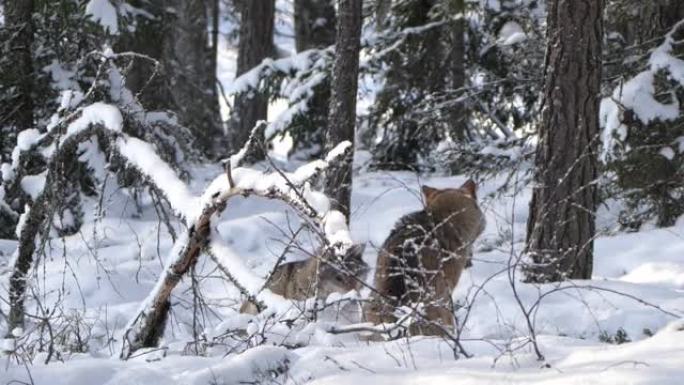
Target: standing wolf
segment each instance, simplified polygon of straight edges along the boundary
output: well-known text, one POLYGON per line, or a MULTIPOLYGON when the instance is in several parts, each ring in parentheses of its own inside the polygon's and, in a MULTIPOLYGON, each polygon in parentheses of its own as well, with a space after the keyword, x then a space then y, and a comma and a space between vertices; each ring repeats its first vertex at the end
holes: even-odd
POLYGON ((476 184, 469 179, 458 189, 437 189, 426 186, 421 187, 426 202, 424 210, 408 214, 400 219, 384 243, 378 257, 375 279, 375 290, 364 310, 367 320, 375 324, 396 322, 395 309, 400 306, 415 306, 422 303, 425 320, 419 320, 410 327, 410 334, 438 335, 452 328, 454 323, 451 302, 451 295, 458 282, 462 272, 472 257, 472 245, 485 228, 485 220, 476 200, 476 184))

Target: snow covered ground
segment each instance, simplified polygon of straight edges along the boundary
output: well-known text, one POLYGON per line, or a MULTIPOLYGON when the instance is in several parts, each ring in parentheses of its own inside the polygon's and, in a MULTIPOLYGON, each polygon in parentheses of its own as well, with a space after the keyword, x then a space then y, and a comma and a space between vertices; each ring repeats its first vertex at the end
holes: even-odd
MULTIPOLYGON (((160 349, 141 351, 126 362, 118 359, 123 329, 155 285, 173 241, 144 193, 139 209, 125 190, 118 189, 110 177, 101 211, 96 200, 87 202, 85 224, 75 236, 51 239, 32 274, 29 310, 36 314, 54 313, 52 318, 71 349, 51 357, 41 352, 30 363, 11 355, 0 356, 0 384, 72 385, 137 384, 151 385, 292 384, 560 384, 650 384, 681 385, 684 377, 684 217, 673 227, 626 234, 608 231, 595 241, 594 279, 560 284, 534 285, 522 283, 519 274, 511 279, 509 266, 516 261, 523 248, 530 190, 492 195, 504 180, 496 178, 482 182, 479 193, 488 222, 486 231, 477 244, 473 267, 465 273, 453 296, 462 307, 456 314, 463 327, 462 344, 471 357, 455 359, 449 340, 419 337, 388 342, 364 342, 355 334, 328 334, 329 327, 354 321, 333 310, 314 323, 293 328, 265 317, 252 318, 237 313, 241 300, 238 291, 228 283, 208 258, 202 256, 195 271, 204 304, 197 306, 187 277, 174 292, 172 314, 160 349), (544 361, 538 361, 530 340, 529 317, 544 361), (193 318, 198 322, 200 346, 193 345, 193 318), (246 329, 250 338, 235 330, 246 329)), ((421 207, 420 184, 436 187, 459 186, 466 177, 422 176, 404 172, 369 172, 362 170, 354 179, 352 236, 355 242, 368 242, 364 258, 373 267, 378 249, 399 217, 421 207)), ((222 239, 257 275, 266 276, 285 246, 282 231, 298 226, 293 212, 280 203, 258 198, 235 198, 215 226, 222 239)), ((6 313, 8 262, 17 242, 0 239, 0 305, 6 313)), ((219 78, 227 89, 234 77, 236 53, 223 42, 219 50, 219 78)), ((190 191, 197 196, 221 171, 217 166, 194 166, 190 191)), ((289 13, 281 12, 277 42, 282 51, 293 51, 289 13)), ((1 350, 21 349, 39 330, 24 330, 18 346, 4 339, 1 350)), ((597 221, 609 231, 616 213, 603 206, 597 221)), ((272 105, 270 117, 277 116, 286 106, 272 105)), ((372 92, 359 102, 360 110, 368 106, 372 92)), ((356 153, 359 166, 368 154, 356 153)), ((0 321, 0 334, 5 335, 4 321, 0 321)), ((225 23, 222 33, 233 28, 225 23)), ((288 259, 303 258, 293 253, 288 259)), ((178 234, 182 225, 174 223, 178 234)))
MULTIPOLYGON (((173 244, 164 226, 159 224, 149 204, 139 214, 124 191, 110 188, 105 201, 105 217, 95 220, 91 214, 81 232, 62 241, 55 237, 31 280, 41 300, 50 308, 57 302, 66 317, 81 317, 86 353, 65 353, 45 366, 46 354, 39 354, 30 365, 5 356, 0 383, 20 382, 39 384, 228 384, 251 383, 326 384, 379 383, 472 384, 503 383, 566 384, 681 384, 684 377, 684 267, 684 222, 671 228, 605 236, 596 240, 594 279, 563 284, 531 285, 515 281, 515 288, 526 312, 530 312, 540 349, 546 360, 542 363, 536 359, 523 312, 513 294, 507 268, 522 247, 530 191, 524 190, 514 196, 490 197, 501 180, 488 180, 479 188, 489 225, 478 243, 474 266, 465 274, 454 296, 464 306, 456 315, 465 322, 462 345, 472 358, 456 360, 448 340, 418 337, 388 342, 363 342, 354 334, 333 335, 325 332, 335 319, 328 317, 294 331, 261 318, 246 328, 267 328, 265 345, 250 348, 261 336, 246 343, 222 337, 227 331, 246 326, 248 316, 236 314, 240 295, 221 276, 207 257, 200 261, 197 273, 206 305, 201 320, 205 339, 217 342, 203 347, 202 356, 194 355, 192 329, 193 299, 187 279, 175 292, 172 317, 163 342, 164 350, 144 351, 127 362, 118 360, 122 328, 153 286, 161 270, 161 260, 173 244), (618 338, 633 341, 619 345, 604 342, 618 338)), ((355 242, 369 242, 364 257, 373 266, 378 248, 399 216, 421 207, 418 195, 420 183, 438 187, 459 186, 464 177, 422 177, 403 172, 379 173, 362 172, 354 182, 352 233, 355 242)), ((224 241, 258 274, 266 275, 283 248, 281 230, 296 222, 286 206, 259 198, 233 200, 216 226, 224 241)), ((199 176, 190 187, 198 193, 220 169, 213 167, 197 167, 192 173, 199 176)), ((0 241, 3 262, 16 245, 11 241, 0 241)), ((7 269, 3 267, 3 295, 6 299, 7 269)))

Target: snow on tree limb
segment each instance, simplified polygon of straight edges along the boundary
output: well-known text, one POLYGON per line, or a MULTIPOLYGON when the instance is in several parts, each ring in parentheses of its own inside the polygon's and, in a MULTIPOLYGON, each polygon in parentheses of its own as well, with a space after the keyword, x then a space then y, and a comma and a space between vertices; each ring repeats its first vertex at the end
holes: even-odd
MULTIPOLYGON (((156 345, 163 332, 170 305, 169 299, 172 291, 197 260, 203 251, 209 253, 219 266, 248 297, 255 297, 264 282, 251 274, 238 257, 217 237, 212 237, 211 223, 225 208, 229 199, 237 195, 246 196, 254 195, 283 201, 314 225, 324 245, 340 257, 352 244, 349 230, 341 213, 329 210, 331 206, 328 197, 311 189, 311 180, 351 150, 351 142, 340 143, 322 160, 312 161, 289 173, 276 169, 270 172, 264 172, 240 166, 246 153, 259 144, 259 140, 249 140, 241 151, 228 162, 227 175, 219 175, 199 198, 194 196, 166 162, 159 157, 149 143, 122 133, 123 117, 117 107, 102 103, 96 103, 82 109, 79 116, 66 127, 64 135, 50 145, 48 168, 43 183, 33 183, 31 194, 34 198, 34 202, 23 221, 20 230, 20 243, 11 280, 11 303, 10 326, 23 325, 23 301, 26 289, 26 276, 32 264, 36 237, 44 223, 49 223, 51 216, 50 207, 54 198, 50 195, 54 181, 66 177, 58 166, 68 157, 75 154, 80 143, 89 140, 95 135, 107 143, 108 157, 117 156, 143 175, 145 183, 166 197, 174 212, 189 225, 184 235, 179 238, 167 258, 163 272, 156 285, 126 329, 120 357, 126 358, 138 348, 156 345)), ((256 300, 266 300, 270 305, 278 302, 263 291, 256 300)), ((253 138, 266 126, 262 124, 253 131, 253 138)), ((40 136, 33 135, 34 140, 26 146, 33 147, 40 136)))
POLYGON ((136 138, 122 136, 116 139, 116 145, 121 155, 132 165, 138 169, 141 173, 149 178, 160 190, 164 194, 175 213, 180 217, 186 220, 191 220, 197 217, 200 208, 196 197, 192 195, 187 186, 177 175, 173 169, 157 155, 152 146, 148 143, 136 138))
MULTIPOLYGON (((212 222, 226 207, 230 198, 237 196, 257 196, 284 201, 301 215, 318 226, 323 242, 339 256, 352 245, 350 234, 342 213, 329 211, 330 205, 327 197, 311 190, 310 180, 351 150, 351 143, 344 142, 337 145, 324 160, 317 160, 302 166, 290 173, 279 171, 265 172, 243 167, 231 168, 233 164, 240 164, 241 157, 237 156, 227 163, 227 175, 220 175, 211 183, 199 199, 202 210, 200 215, 192 221, 184 236, 177 241, 166 260, 165 268, 156 285, 126 328, 120 357, 126 359, 139 348, 156 346, 163 333, 170 305, 169 299, 172 291, 182 278, 196 262, 202 252, 207 252, 238 289, 261 306, 265 302, 272 304, 279 302, 267 291, 256 294, 264 284, 263 280, 253 275, 236 254, 212 231, 212 222)), ((254 146, 257 142, 248 140, 244 147, 254 146)), ((246 153, 251 150, 247 148, 240 152, 246 153)))
POLYGON ((669 103, 660 102, 656 97, 655 80, 656 73, 662 70, 667 71, 671 78, 681 85, 684 85, 684 61, 674 56, 672 52, 675 43, 674 34, 684 27, 684 19, 674 25, 672 29, 665 35, 665 39, 650 55, 647 68, 640 73, 616 87, 611 96, 602 100, 600 110, 600 123, 603 128, 602 138, 603 146, 601 158, 606 161, 615 144, 614 135, 623 141, 627 136, 627 127, 622 120, 623 110, 631 110, 642 123, 647 124, 656 120, 674 120, 680 116, 679 105, 676 100, 669 103))

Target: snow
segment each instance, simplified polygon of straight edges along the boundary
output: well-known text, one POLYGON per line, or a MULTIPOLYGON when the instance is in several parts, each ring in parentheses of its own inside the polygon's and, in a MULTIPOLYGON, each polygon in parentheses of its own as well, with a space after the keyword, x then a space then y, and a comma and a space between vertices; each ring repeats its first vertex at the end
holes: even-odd
POLYGON ((52 87, 56 89, 61 90, 79 89, 79 85, 74 79, 76 76, 76 72, 68 68, 66 68, 64 64, 60 63, 56 60, 53 60, 52 63, 44 67, 43 66, 43 70, 51 75, 52 81, 52 87))
POLYGON ((34 200, 41 194, 44 189, 47 171, 37 175, 30 175, 23 177, 20 183, 22 190, 30 196, 34 200))
MULTIPOLYGON (((19 239, 20 237, 26 222, 30 213, 30 207, 29 205, 25 205, 25 207, 24 211, 19 217, 19 218, 15 232, 16 238, 19 239)), ((14 264, 9 264, 12 265, 14 264)))
POLYGON ((497 44, 503 46, 508 46, 516 44, 525 41, 527 37, 524 31, 521 26, 517 22, 513 21, 508 21, 501 27, 497 41, 497 44))
MULTIPOLYGON (((420 336, 384 342, 361 341, 356 333, 334 335, 327 331, 358 322, 351 310, 339 307, 304 325, 292 326, 282 321, 297 317, 312 303, 297 304, 264 290, 256 296, 270 308, 258 317, 236 313, 244 298, 217 270, 217 262, 251 292, 257 292, 285 247, 284 233, 306 222, 290 207, 276 200, 233 196, 224 212, 211 218, 211 249, 217 261, 201 254, 195 270, 202 297, 198 335, 206 340, 197 356, 193 350, 193 306, 190 279, 183 279, 172 295, 173 312, 159 350, 143 350, 127 361, 117 359, 124 329, 132 324, 131 317, 147 307, 159 288, 160 276, 168 272, 186 238, 185 222, 172 221, 179 238, 175 243, 157 217, 148 196, 140 195, 137 210, 130 194, 113 180, 103 184, 102 210, 98 199, 85 197, 85 222, 79 234, 63 238, 51 238, 29 280, 45 307, 62 310, 69 317, 53 319, 64 331, 73 326, 64 319, 79 316, 88 347, 86 353, 64 352, 47 365, 45 352, 25 364, 5 354, 0 383, 116 385, 138 383, 151 385, 271 383, 292 384, 527 384, 548 385, 617 383, 679 385, 684 374, 684 260, 684 216, 673 227, 630 233, 600 233, 595 244, 593 279, 538 285, 514 281, 523 308, 531 310, 539 347, 547 360, 540 362, 534 357, 523 312, 512 291, 507 273, 511 258, 523 250, 530 188, 491 195, 506 181, 502 176, 485 179, 478 193, 489 225, 475 246, 474 266, 465 272, 452 297, 463 306, 456 314, 463 327, 462 344, 473 357, 455 359, 450 341, 420 336), (601 341, 623 329, 631 341, 617 346, 601 341)), ((263 191, 273 188, 295 200, 302 200, 289 189, 286 179, 303 185, 303 198, 318 214, 330 242, 368 243, 363 259, 374 268, 378 249, 400 216, 422 208, 420 184, 443 188, 461 185, 467 176, 416 175, 408 172, 368 172, 361 167, 354 180, 350 228, 339 211, 330 211, 330 200, 310 186, 308 180, 351 145, 344 142, 323 160, 307 164, 285 163, 285 175, 232 165, 236 188, 263 191)), ((215 165, 191 165, 192 180, 187 184, 153 152, 152 145, 122 134, 115 144, 128 161, 162 188, 177 214, 191 223, 204 207, 222 194, 234 193, 223 170, 215 165)), ((621 92, 603 101, 602 116, 606 133, 620 132, 618 102, 637 106, 645 103, 640 119, 666 118, 673 106, 652 104, 652 74, 624 84, 621 92)), ((96 122, 120 133, 122 120, 115 106, 98 103, 84 108, 81 117, 69 126, 69 136, 96 122)), ((100 169, 106 162, 92 140, 81 145, 80 160, 100 169)), ((286 261, 300 260, 321 245, 309 232, 299 239, 303 250, 286 254, 286 261)), ((9 273, 4 262, 17 246, 15 241, 0 240, 0 280, 7 282, 9 273)), ((680 63, 658 50, 651 63, 653 68, 669 68, 676 77, 680 63)), ((15 351, 36 330, 27 330, 20 339, 0 340, 2 350, 15 351)), ((268 63, 278 70, 303 67, 303 56, 288 61, 268 63)), ((294 103, 268 126, 274 130, 300 107, 294 103)), ((684 137, 661 150, 663 157, 684 146, 684 137)), ((600 211, 599 223, 612 223, 610 206, 600 211)), ((26 182, 28 191, 38 191, 40 176, 26 182)), ((56 63, 51 73, 63 71, 65 85, 72 76, 56 63)), ((356 150, 356 167, 371 155, 356 150)), ((351 294, 329 296, 326 303, 356 296, 351 294)), ((28 310, 39 312, 35 298, 27 298, 28 310)), ((499 154, 507 150, 489 146, 484 153, 499 154)), ((129 95, 118 93, 111 99, 125 103, 129 95)), ((292 86, 297 97, 304 97, 309 91, 292 86)), ((498 1, 479 0, 491 8, 501 7, 498 1)), ((162 112, 141 119, 169 119, 162 112)), ((519 38, 515 32, 506 35, 505 44, 519 38)), ((11 172, 11 165, 3 165, 3 177, 11 172)), ((4 320, 0 318, 0 334, 6 335, 4 320)), ((6 283, 1 285, 0 296, 6 298, 6 283)), ((27 144, 35 140, 35 132, 26 136, 27 144)), ((279 0, 279 8, 292 4, 279 0)), ((6 301, 0 301, 4 313, 7 309, 6 301)), ((227 48, 221 55, 233 55, 227 48)))
POLYGON ((42 136, 39 130, 35 129, 27 129, 20 132, 17 137, 17 147, 22 151, 26 151, 30 149, 37 141, 41 139, 42 136))
POLYGON ((671 160, 675 157, 675 151, 670 147, 664 147, 660 149, 659 154, 666 158, 666 159, 671 160))
POLYGON ((324 219, 324 230, 328 239, 334 244, 340 243, 345 244, 351 244, 352 242, 350 233, 346 224, 346 218, 342 213, 336 210, 329 211, 324 219))
POLYGON ((100 124, 104 125, 106 129, 113 131, 121 131, 123 124, 123 118, 120 111, 116 106, 100 102, 97 102, 82 108, 80 117, 68 125, 66 133, 62 140, 66 140, 70 136, 75 135, 82 131, 92 124, 100 124))
POLYGON ((90 0, 86 6, 85 11, 86 15, 91 16, 92 20, 100 24, 105 30, 114 35, 119 34, 118 25, 118 20, 117 11, 113 4, 108 0, 90 0))
POLYGON ((14 179, 14 171, 12 165, 8 163, 3 163, 1 164, 0 165, 0 172, 2 175, 2 180, 5 181, 10 181, 14 179))
MULTIPOLYGON (((42 363, 39 355, 29 368, 35 384, 112 384, 138 382, 173 384, 236 383, 269 377, 283 383, 453 383, 454 377, 467 384, 512 383, 555 384, 580 383, 612 384, 616 382, 679 384, 684 348, 684 335, 676 318, 666 313, 684 314, 684 261, 684 222, 670 228, 598 237, 596 244, 593 280, 541 285, 517 283, 520 298, 528 309, 542 293, 559 290, 545 296, 534 313, 539 345, 551 369, 540 368, 527 342, 525 322, 511 292, 507 274, 497 274, 508 265, 510 244, 492 248, 505 230, 512 230, 515 250, 522 248, 530 189, 523 190, 515 199, 507 195, 494 199, 487 196, 504 180, 495 178, 485 181, 480 191, 489 226, 477 245, 473 267, 465 273, 453 296, 458 303, 472 303, 464 331, 464 347, 474 358, 454 360, 450 345, 442 339, 417 337, 390 342, 361 342, 356 335, 332 335, 326 332, 332 325, 346 325, 335 317, 324 318, 301 329, 292 329, 271 319, 296 314, 299 308, 265 290, 258 295, 272 310, 257 317, 235 314, 242 298, 233 286, 216 277, 214 262, 203 256, 198 265, 198 276, 207 276, 200 286, 207 302, 218 316, 203 329, 210 341, 235 328, 245 328, 257 342, 263 329, 269 342, 256 348, 241 347, 224 358, 227 347, 220 344, 209 347, 204 357, 184 354, 190 335, 191 309, 174 304, 173 327, 169 327, 163 341, 166 351, 142 354, 123 363, 107 348, 107 332, 118 337, 133 313, 145 306, 161 272, 167 270, 183 239, 174 248, 164 231, 157 246, 159 229, 150 202, 145 203, 141 218, 119 213, 122 191, 115 186, 108 188, 105 211, 111 214, 95 222, 87 220, 80 233, 65 240, 76 275, 62 276, 61 247, 54 248, 36 271, 46 270, 46 281, 40 287, 54 292, 65 285, 63 299, 53 293, 46 298, 76 311, 86 304, 87 319, 97 320, 93 332, 102 342, 91 341, 91 353, 65 355, 65 362, 42 363), (613 335, 622 328, 633 342, 618 346, 600 342, 600 335, 613 335), (289 349, 270 345, 282 343, 304 346, 289 349), (475 296, 475 289, 483 285, 485 293, 475 296), (630 295, 662 309, 640 303, 630 295), (97 262, 93 259, 91 248, 97 252, 97 262), (656 335, 644 335, 645 328, 656 335)), ((283 247, 281 229, 296 225, 290 209, 276 201, 238 197, 231 199, 224 215, 212 219, 212 248, 218 259, 248 290, 258 290, 283 247)), ((350 238, 356 243, 369 242, 364 258, 373 267, 377 249, 400 216, 420 208, 419 185, 426 184, 441 188, 460 185, 465 177, 425 176, 419 180, 407 172, 363 173, 355 177, 350 238)), ((192 170, 197 179, 186 187, 197 196, 207 183, 220 184, 208 177, 222 172, 217 166, 192 170)), ((28 381, 25 368, 12 362, 0 376, 0 381, 28 381)), ((346 232, 342 215, 332 210, 325 219, 328 233, 346 232)), ((174 303, 190 299, 188 281, 175 290, 174 303)), ((244 178, 264 178, 250 171, 244 178)), ((464 308, 457 313, 459 320, 465 320, 464 308)))
POLYGON ((117 146, 121 154, 134 166, 153 181, 155 185, 159 187, 165 195, 175 212, 182 217, 189 220, 193 220, 199 216, 202 208, 198 206, 197 198, 189 191, 186 185, 177 175, 173 169, 157 155, 152 145, 136 138, 128 137, 122 137, 117 140, 117 146))
MULTIPOLYGON (((678 22, 666 36, 664 42, 654 50, 650 56, 647 69, 615 88, 611 96, 602 100, 600 107, 600 121, 603 128, 602 141, 604 150, 601 156, 604 161, 614 148, 614 135, 621 141, 625 139, 627 134, 627 128, 621 121, 624 109, 632 110, 636 116, 644 125, 657 120, 665 121, 677 119, 680 115, 679 105, 674 97, 669 103, 663 103, 655 99, 655 74, 664 69, 670 78, 679 83, 684 85, 684 61, 673 56, 672 51, 674 42, 673 33, 683 26, 684 22, 678 22)), ((669 156, 666 152, 664 156, 669 156)))

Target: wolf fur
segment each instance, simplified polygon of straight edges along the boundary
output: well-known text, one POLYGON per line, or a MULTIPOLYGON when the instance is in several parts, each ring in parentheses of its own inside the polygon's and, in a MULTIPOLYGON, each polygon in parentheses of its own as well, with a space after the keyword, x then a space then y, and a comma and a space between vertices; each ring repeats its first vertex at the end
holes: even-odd
POLYGON ((423 305, 424 320, 415 321, 409 330, 410 334, 439 335, 453 327, 454 319, 452 310, 451 295, 458 282, 463 271, 469 264, 472 257, 472 245, 485 228, 485 221, 476 199, 476 186, 471 179, 456 189, 439 189, 423 186, 422 191, 425 198, 425 209, 403 216, 397 223, 379 252, 375 276, 375 290, 364 309, 366 320, 375 324, 396 322, 395 312, 396 307, 423 305))
MULTIPOLYGON (((325 298, 333 292, 343 293, 359 289, 367 274, 368 268, 367 264, 361 259, 366 245, 353 245, 347 252, 342 261, 333 260, 326 253, 321 257, 312 257, 306 260, 287 263, 277 267, 267 286, 272 293, 280 295, 288 299, 300 301, 314 296, 318 287, 318 298, 325 298)), ((257 309, 254 303, 245 300, 239 312, 244 313, 257 314, 257 309)))

